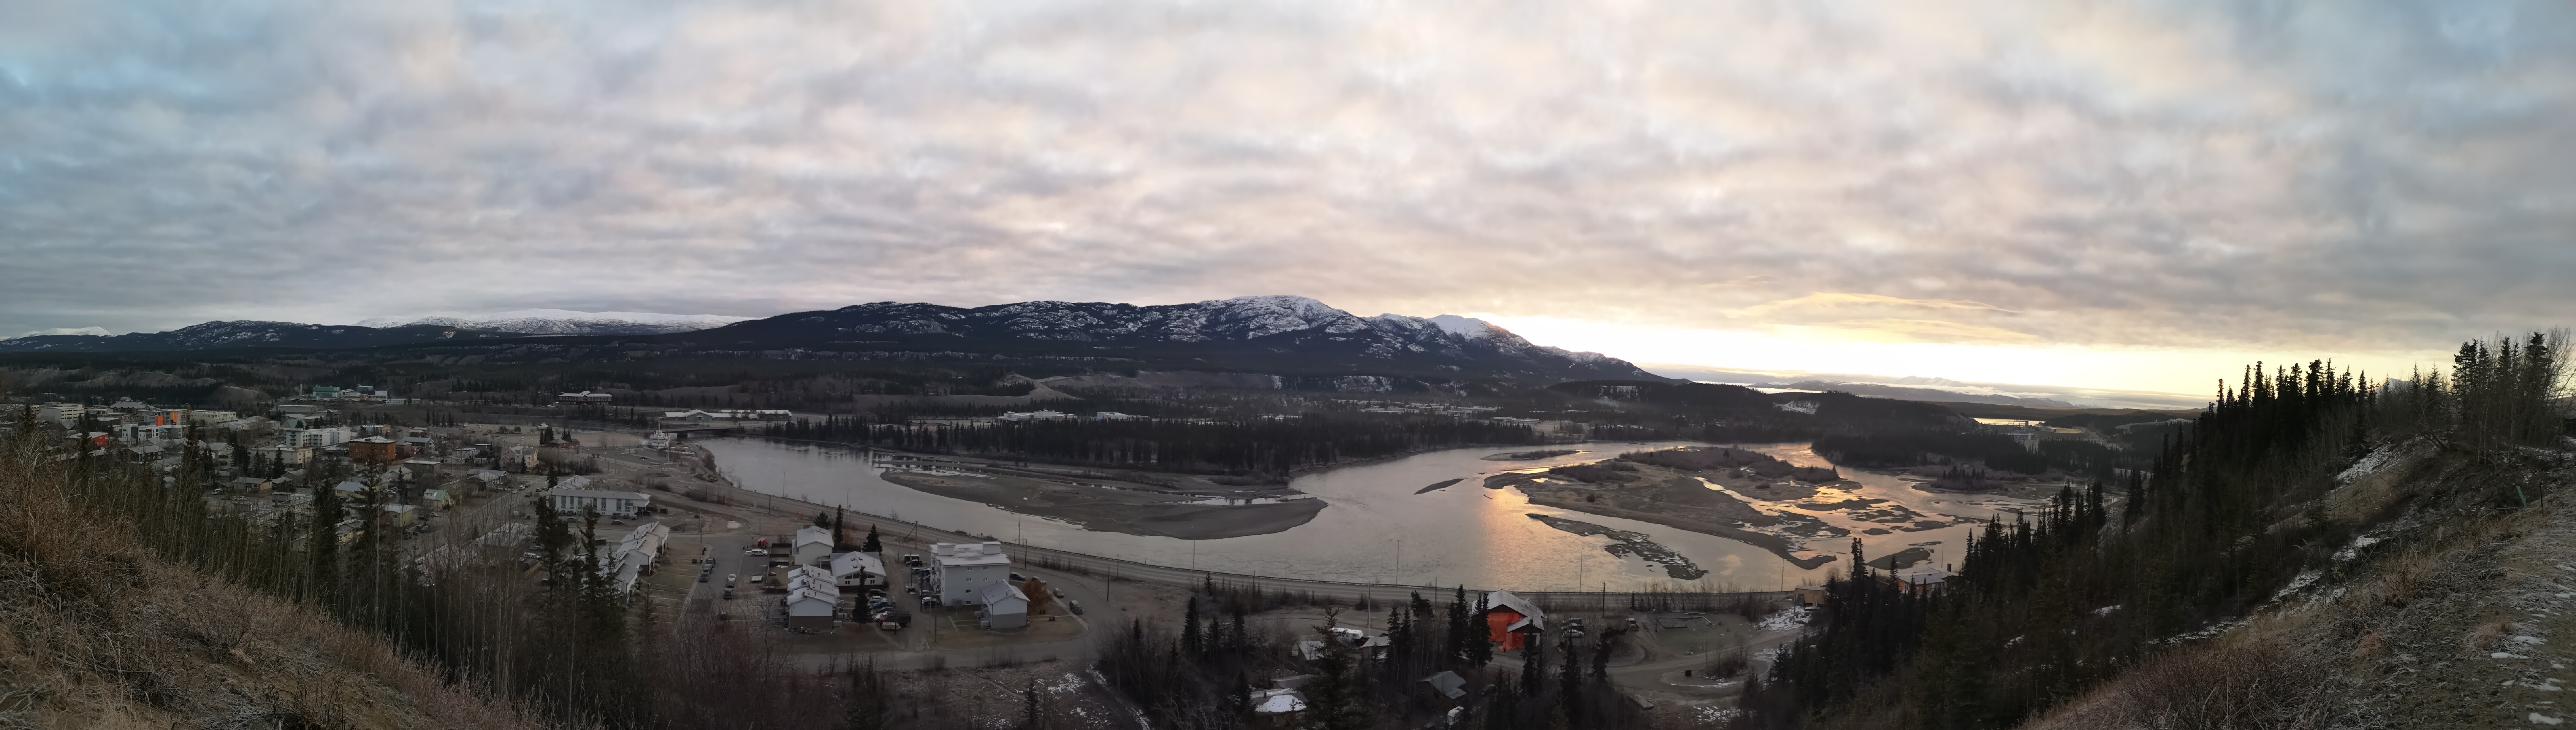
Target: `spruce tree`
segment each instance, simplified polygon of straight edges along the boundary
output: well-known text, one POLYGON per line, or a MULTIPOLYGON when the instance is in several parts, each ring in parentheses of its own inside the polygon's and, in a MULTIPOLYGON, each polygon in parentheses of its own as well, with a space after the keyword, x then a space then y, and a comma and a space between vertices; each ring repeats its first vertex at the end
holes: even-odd
POLYGON ((1465 660, 1475 667, 1484 667, 1493 660, 1493 644, 1484 625, 1486 615, 1490 610, 1489 597, 1480 597, 1475 604, 1474 611, 1468 617, 1465 639, 1466 655, 1465 660))
POLYGON ((1562 659, 1558 674, 1559 684, 1559 707, 1568 718, 1579 722, 1582 718, 1581 705, 1582 700, 1583 674, 1580 666, 1581 655, 1574 640, 1570 637, 1565 639, 1559 649, 1562 659))
POLYGON ((1024 689, 1024 710, 1023 719, 1020 727, 1024 730, 1042 730, 1045 716, 1035 682, 1031 680, 1024 689))
POLYGON ((863 545, 861 547, 861 552, 876 553, 881 553, 883 548, 880 539, 877 527, 872 523, 863 545))
POLYGON ((1182 652, 1194 660, 1202 653, 1203 644, 1199 620, 1198 599, 1194 594, 1186 599, 1180 643, 1182 652))
POLYGON ((1231 625, 1228 640, 1228 649, 1239 652, 1249 648, 1250 644, 1246 628, 1246 615, 1242 606, 1236 605, 1231 610, 1231 625))
POLYGON ((1469 636, 1465 594, 1461 583, 1457 588, 1449 609, 1447 633, 1441 655, 1443 664, 1466 659, 1466 642, 1469 636))
POLYGON ((1527 632, 1523 638, 1522 659, 1523 663, 1520 681, 1520 691, 1523 697, 1536 697, 1541 693, 1545 669, 1545 656, 1541 641, 1543 634, 1536 632, 1527 632))
POLYGON ((335 605, 339 602, 340 574, 337 551, 339 546, 338 525, 343 518, 343 507, 337 489, 325 487, 318 490, 315 496, 306 545, 310 590, 309 595, 325 605, 335 605))

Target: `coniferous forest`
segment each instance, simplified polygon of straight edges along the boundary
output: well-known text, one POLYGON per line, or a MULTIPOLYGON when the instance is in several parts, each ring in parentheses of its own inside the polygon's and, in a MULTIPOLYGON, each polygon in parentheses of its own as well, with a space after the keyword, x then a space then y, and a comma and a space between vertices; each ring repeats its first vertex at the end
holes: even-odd
POLYGON ((1542 443, 1541 437, 1526 426, 1447 418, 1374 418, 1312 412, 1299 418, 1257 418, 1230 420, 1052 420, 953 425, 930 423, 878 423, 856 417, 832 417, 822 421, 774 424, 763 431, 766 436, 874 446, 923 453, 1009 456, 1028 460, 1107 468, 1280 477, 1302 468, 1430 449, 1475 445, 1520 445, 1542 443))
MULTIPOLYGON (((2373 388, 2361 374, 2319 362, 2268 369, 2257 363, 2221 390, 2188 430, 2120 482, 2068 486, 2040 513, 1988 524, 1970 545, 1949 590, 1923 595, 1868 567, 1832 581, 1817 630, 1784 651, 1763 683, 1748 690, 1740 727, 2009 727, 2155 655, 2179 636, 2226 626, 2353 538, 2330 521, 2299 518, 2348 464, 2382 446, 2422 438, 2475 454, 2557 441, 2566 367, 2559 337, 2536 334, 2519 343, 2505 339, 2464 343, 2447 379, 2436 371, 2373 388), (2105 496, 2126 493, 2115 506, 2105 496)), ((2533 497, 2500 488, 2479 497, 2507 510, 2533 497)))

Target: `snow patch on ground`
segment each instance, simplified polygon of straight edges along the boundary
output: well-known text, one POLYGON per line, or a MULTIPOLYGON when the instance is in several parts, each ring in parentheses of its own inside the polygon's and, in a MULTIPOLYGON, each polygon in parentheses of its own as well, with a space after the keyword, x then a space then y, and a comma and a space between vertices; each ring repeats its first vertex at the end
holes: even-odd
POLYGON ((1696 719, 1703 724, 1718 725, 1726 724, 1743 714, 1743 710, 1735 708, 1707 707, 1698 707, 1696 711, 1696 719))
POLYGON ((2179 643, 2218 636, 2236 628, 2250 623, 2249 619, 2240 618, 2232 620, 2219 622, 2203 628, 2199 630, 2177 635, 2166 639, 2164 643, 2179 643))
POLYGON ((2357 461, 2336 477, 2337 484, 2347 484, 2383 469, 2397 458, 2397 450, 2394 445, 2383 446, 2357 461))
POLYGON ((2360 551, 2385 540, 2384 538, 2373 535, 2364 535, 2355 538, 2351 544, 2335 553, 2332 558, 2338 562, 2346 562, 2358 557, 2360 551))
POLYGON ((2271 602, 2277 602, 2290 595, 2313 585, 2322 578, 2322 571, 2311 569, 2301 572, 2271 598, 2271 602))
POLYGON ((1775 405, 1779 410, 1813 415, 1820 409, 1820 402, 1801 400, 1775 405))
POLYGON ((1766 616, 1756 624, 1758 629, 1766 631, 1787 630, 1805 626, 1811 618, 1812 606, 1796 606, 1766 616))

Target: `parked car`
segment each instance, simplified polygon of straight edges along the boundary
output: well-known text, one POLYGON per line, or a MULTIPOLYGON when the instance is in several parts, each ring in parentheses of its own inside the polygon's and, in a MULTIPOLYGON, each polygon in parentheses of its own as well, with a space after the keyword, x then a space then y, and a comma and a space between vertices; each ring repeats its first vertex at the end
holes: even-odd
POLYGON ((698 578, 698 582, 709 582, 710 574, 702 572, 698 578))
POLYGON ((728 589, 734 587, 737 583, 738 574, 728 574, 726 585, 728 589))
POLYGON ((1079 600, 1070 600, 1065 603, 1072 613, 1079 615, 1086 613, 1079 600))
POLYGON ((755 584, 762 582, 764 575, 756 572, 754 575, 750 577, 749 582, 755 584))
POLYGON ((1054 597, 1060 599, 1064 598, 1064 592, 1059 588, 1051 588, 1050 591, 1054 597))
POLYGON ((732 589, 728 588, 723 592, 722 598, 726 600, 732 600, 734 597, 734 593, 732 589))

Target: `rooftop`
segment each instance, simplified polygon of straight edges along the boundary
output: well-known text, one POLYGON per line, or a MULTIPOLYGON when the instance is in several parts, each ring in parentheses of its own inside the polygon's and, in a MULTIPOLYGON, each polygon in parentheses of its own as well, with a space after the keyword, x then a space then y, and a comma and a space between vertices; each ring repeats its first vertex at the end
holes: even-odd
POLYGON ((934 560, 944 566, 967 565, 1008 565, 1009 559, 998 541, 979 543, 937 543, 932 546, 934 560))

